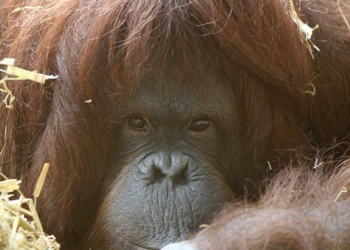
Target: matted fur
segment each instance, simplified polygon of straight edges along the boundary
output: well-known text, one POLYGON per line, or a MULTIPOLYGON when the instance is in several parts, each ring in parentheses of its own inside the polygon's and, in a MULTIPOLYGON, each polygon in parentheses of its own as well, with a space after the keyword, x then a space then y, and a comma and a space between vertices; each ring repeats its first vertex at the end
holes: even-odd
POLYGON ((272 181, 265 194, 257 204, 245 203, 230 204, 211 225, 185 244, 181 243, 187 248, 176 244, 164 249, 179 250, 204 250, 208 249, 235 250, 261 250, 268 249, 276 250, 280 249, 299 250, 315 250, 324 249, 331 250, 350 249, 350 229, 349 225, 350 213, 350 196, 347 191, 350 187, 350 173, 349 162, 345 162, 331 174, 325 175, 323 167, 312 172, 306 169, 310 166, 301 164, 296 168, 289 168, 279 173, 272 181))
MULTIPOLYGON (((185 76, 206 72, 220 73, 224 77, 230 79, 239 99, 240 110, 246 117, 241 126, 247 136, 243 158, 261 159, 261 155, 276 155, 275 149, 287 149, 308 145, 310 130, 313 135, 312 140, 319 144, 332 143, 333 138, 344 139, 348 133, 350 120, 350 93, 349 89, 350 69, 349 35, 335 1, 325 0, 295 2, 301 18, 311 26, 319 25, 314 41, 321 50, 313 60, 290 13, 288 1, 272 0, 237 1, 233 0, 204 1, 194 0, 146 0, 140 1, 118 0, 71 0, 39 1, 3 0, 0 12, 1 25, 0 58, 12 57, 20 67, 48 74, 57 74, 60 79, 41 85, 30 82, 13 82, 9 86, 16 97, 13 111, 0 107, 0 146, 5 148, 0 156, 3 171, 9 176, 23 179, 27 190, 31 190, 43 163, 50 162, 52 166, 40 201, 41 215, 49 231, 55 232, 58 238, 73 242, 85 235, 94 218, 99 189, 103 176, 99 166, 109 158, 113 126, 110 122, 118 110, 118 96, 127 94, 142 76, 169 72, 175 64, 178 71, 185 76), (316 87, 317 93, 315 98, 304 91, 310 89, 310 83, 316 87), (36 7, 23 9, 13 14, 14 9, 25 6, 36 7), (92 99, 91 106, 84 101, 92 99)), ((249 173, 254 174, 256 170, 248 168, 249 173)), ((346 0, 344 6, 350 3, 346 0)))

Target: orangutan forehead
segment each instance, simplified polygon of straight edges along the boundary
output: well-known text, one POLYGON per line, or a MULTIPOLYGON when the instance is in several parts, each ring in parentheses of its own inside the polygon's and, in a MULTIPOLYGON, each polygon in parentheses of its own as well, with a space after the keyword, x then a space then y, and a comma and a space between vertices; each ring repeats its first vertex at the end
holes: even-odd
POLYGON ((162 111, 167 113, 171 112, 192 114, 190 113, 205 113, 209 114, 214 112, 223 111, 222 118, 230 114, 224 114, 232 111, 226 107, 233 105, 232 91, 229 84, 222 79, 204 78, 201 77, 196 79, 171 78, 166 80, 155 79, 137 84, 131 94, 124 101, 128 110, 137 110, 152 113, 162 111))

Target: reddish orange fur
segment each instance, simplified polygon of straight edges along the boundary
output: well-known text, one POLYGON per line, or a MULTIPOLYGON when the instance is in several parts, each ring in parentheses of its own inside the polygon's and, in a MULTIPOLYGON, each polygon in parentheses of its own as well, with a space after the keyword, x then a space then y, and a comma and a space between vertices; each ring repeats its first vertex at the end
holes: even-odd
POLYGON ((326 176, 321 168, 312 173, 307 170, 308 166, 301 165, 298 169, 290 168, 281 172, 273 179, 265 194, 257 204, 245 203, 229 205, 221 214, 212 225, 200 232, 191 242, 197 249, 204 250, 209 249, 242 250, 265 249, 288 249, 305 250, 328 249, 348 249, 350 245, 350 229, 349 225, 350 213, 350 196, 348 192, 350 185, 350 173, 349 162, 345 162, 332 174, 326 176))
MULTIPOLYGON (((85 236, 97 209, 94 204, 98 198, 98 188, 103 177, 99 170, 99 164, 108 158, 111 142, 112 125, 106 121, 112 118, 118 106, 118 95, 121 90, 132 89, 140 74, 153 74, 170 69, 169 58, 175 58, 180 71, 188 72, 194 64, 210 69, 231 79, 244 119, 237 129, 239 134, 245 134, 247 139, 240 155, 242 165, 248 167, 248 172, 253 175, 260 170, 250 168, 250 159, 257 161, 264 158, 264 171, 267 166, 265 160, 279 158, 278 150, 310 146, 311 142, 323 145, 332 144, 334 139, 348 140, 350 117, 350 32, 346 28, 335 1, 323 0, 295 2, 301 18, 312 27, 317 24, 321 27, 315 31, 313 41, 322 50, 313 59, 289 13, 288 1, 276 0, 169 1, 153 0, 134 1, 122 0, 89 1, 77 0, 43 1, 1 0, 0 17, 0 58, 14 57, 19 67, 48 74, 59 74, 59 79, 42 85, 31 82, 15 82, 8 84, 16 97, 13 111, 0 107, 0 147, 5 149, 0 156, 2 169, 8 176, 22 178, 26 189, 31 191, 44 162, 50 162, 52 166, 40 202, 39 209, 45 225, 49 231, 70 242, 85 236), (12 14, 15 8, 24 6, 40 6, 44 9, 23 10, 12 14), (310 87, 310 83, 316 87, 317 92, 315 97, 305 93, 310 87), (84 102, 89 98, 93 101, 92 106, 84 102)), ((319 232, 297 212, 300 206, 315 205, 313 197, 318 193, 313 191, 302 195, 302 201, 286 195, 299 186, 294 182, 287 182, 288 187, 284 188, 277 182, 254 210, 264 223, 265 217, 259 215, 265 211, 294 206, 296 210, 289 211, 302 225, 296 229, 294 218, 281 226, 292 233, 291 245, 306 247, 305 240, 311 237, 318 240, 319 232)), ((248 240, 237 244, 261 246, 271 239, 289 241, 278 221, 271 221, 267 234, 262 231, 254 233, 252 238, 236 237, 231 240, 248 240)), ((347 169, 340 176, 328 179, 323 186, 311 173, 301 184, 308 188, 321 188, 330 194, 316 198, 316 202, 324 203, 322 199, 333 199, 338 190, 337 182, 346 183, 347 169)), ((292 171, 281 174, 279 178, 299 178, 301 173, 292 171)), ((350 19, 349 0, 342 0, 346 18, 350 19)), ((224 217, 224 221, 236 218, 235 210, 224 217)))

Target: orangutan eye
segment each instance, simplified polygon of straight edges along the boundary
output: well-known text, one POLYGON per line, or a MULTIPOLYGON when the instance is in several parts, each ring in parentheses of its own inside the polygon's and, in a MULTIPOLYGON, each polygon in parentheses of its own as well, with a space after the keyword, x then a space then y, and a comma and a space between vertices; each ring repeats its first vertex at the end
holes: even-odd
POLYGON ((209 119, 205 118, 201 118, 203 119, 197 119, 191 122, 189 129, 194 132, 201 132, 209 128, 210 124, 210 123, 209 119))
POLYGON ((130 117, 132 118, 128 119, 128 123, 129 127, 135 130, 145 130, 149 128, 147 121, 142 117, 141 116, 138 116, 134 117, 130 117))

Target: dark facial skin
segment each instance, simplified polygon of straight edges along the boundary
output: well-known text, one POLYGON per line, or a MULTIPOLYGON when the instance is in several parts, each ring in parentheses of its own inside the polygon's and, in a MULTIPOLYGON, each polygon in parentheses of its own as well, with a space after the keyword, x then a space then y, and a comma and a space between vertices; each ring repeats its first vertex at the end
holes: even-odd
POLYGON ((225 124, 233 124, 234 116, 232 109, 227 108, 233 106, 232 93, 229 87, 221 86, 212 80, 183 80, 175 81, 157 79, 136 86, 134 92, 126 98, 117 121, 118 129, 116 164, 112 167, 119 170, 118 177, 112 181, 110 190, 107 194, 100 208, 99 215, 93 230, 90 247, 99 246, 95 249, 158 249, 169 243, 187 239, 190 235, 198 230, 200 225, 209 223, 212 218, 232 196, 230 189, 225 178, 228 174, 230 163, 229 150, 222 150, 228 142, 229 131, 225 130, 225 124))

